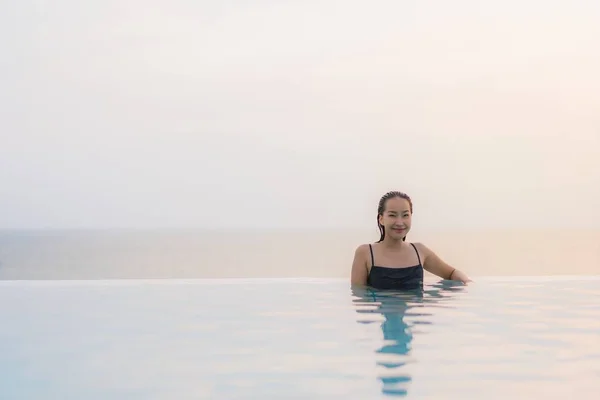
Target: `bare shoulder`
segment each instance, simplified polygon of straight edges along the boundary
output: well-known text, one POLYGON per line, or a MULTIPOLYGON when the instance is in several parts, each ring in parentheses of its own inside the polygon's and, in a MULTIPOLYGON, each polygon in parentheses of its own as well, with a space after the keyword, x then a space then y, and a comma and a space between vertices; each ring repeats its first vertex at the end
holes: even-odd
POLYGON ((369 246, 369 244, 362 244, 358 246, 355 251, 355 257, 366 258, 370 251, 369 246))
POLYGON ((434 254, 432 250, 424 244, 420 242, 413 242, 412 244, 416 247, 419 253, 425 258, 430 255, 434 254))

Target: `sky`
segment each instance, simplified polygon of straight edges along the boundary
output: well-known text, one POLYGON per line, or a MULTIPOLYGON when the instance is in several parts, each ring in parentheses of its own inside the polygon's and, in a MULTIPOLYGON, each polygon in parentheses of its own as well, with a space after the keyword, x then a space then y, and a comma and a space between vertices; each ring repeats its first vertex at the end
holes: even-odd
POLYGON ((23 0, 0 3, 0 229, 125 228, 354 229, 373 228, 378 200, 388 189, 408 192, 415 205, 414 223, 426 229, 519 228, 600 228, 600 74, 600 3, 595 1, 481 0, 362 1, 348 0, 297 1, 107 0, 101 2, 23 0))

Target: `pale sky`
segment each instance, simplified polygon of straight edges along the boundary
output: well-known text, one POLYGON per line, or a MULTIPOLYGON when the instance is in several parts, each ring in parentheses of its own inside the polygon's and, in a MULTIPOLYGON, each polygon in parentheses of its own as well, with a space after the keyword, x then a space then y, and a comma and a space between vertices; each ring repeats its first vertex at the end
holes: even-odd
POLYGON ((415 224, 427 229, 515 227, 600 227, 600 5, 600 1, 506 0, 356 1, 352 0, 254 1, 155 0, 53 1, 15 0, 0 2, 0 228, 134 228, 157 227, 239 228, 308 228, 373 229, 378 198, 389 189, 409 192, 415 203, 415 224))

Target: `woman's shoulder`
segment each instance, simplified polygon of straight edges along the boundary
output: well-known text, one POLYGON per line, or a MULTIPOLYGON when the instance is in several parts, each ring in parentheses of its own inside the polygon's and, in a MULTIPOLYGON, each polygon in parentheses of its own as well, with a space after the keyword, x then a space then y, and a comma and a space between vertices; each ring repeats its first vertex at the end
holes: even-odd
POLYGON ((355 250, 356 255, 357 254, 361 254, 370 252, 372 244, 368 243, 364 243, 359 245, 358 245, 355 250))
POLYGON ((370 256, 372 249, 373 244, 371 243, 365 243, 358 245, 355 250, 355 257, 360 257, 365 259, 369 258, 370 260, 370 256))
POLYGON ((424 256, 426 256, 432 253, 432 250, 423 243, 421 242, 410 242, 417 250, 418 252, 424 256))

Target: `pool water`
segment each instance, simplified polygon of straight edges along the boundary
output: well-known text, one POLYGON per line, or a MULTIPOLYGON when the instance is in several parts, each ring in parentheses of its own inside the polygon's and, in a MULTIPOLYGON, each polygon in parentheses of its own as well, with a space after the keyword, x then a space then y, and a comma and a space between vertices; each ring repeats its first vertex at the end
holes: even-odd
POLYGON ((0 399, 371 399, 400 397, 424 399, 544 399, 563 398, 596 399, 600 388, 600 278, 542 278, 482 279, 470 286, 435 281, 427 282, 424 292, 401 293, 351 290, 346 280, 269 279, 243 280, 0 281, 0 399))

